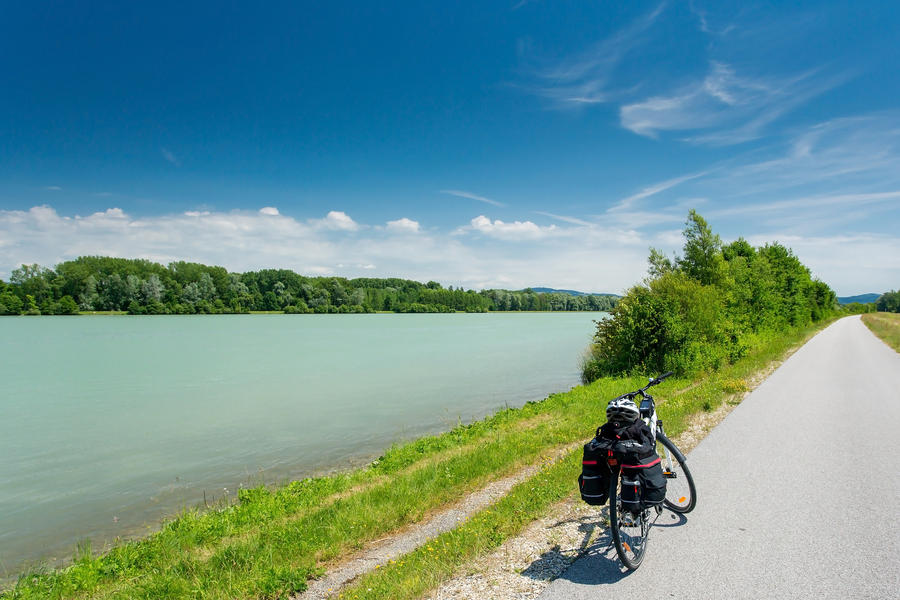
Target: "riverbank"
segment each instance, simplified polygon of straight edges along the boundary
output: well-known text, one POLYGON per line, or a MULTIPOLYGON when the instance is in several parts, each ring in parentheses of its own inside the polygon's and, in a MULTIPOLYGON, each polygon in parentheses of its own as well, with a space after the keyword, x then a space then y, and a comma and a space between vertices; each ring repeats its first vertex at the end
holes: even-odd
MULTIPOLYGON (((556 450, 587 438, 595 425, 603 422, 606 399, 644 384, 643 378, 607 378, 517 409, 502 410, 487 419, 393 448, 365 469, 294 482, 280 489, 260 488, 240 491, 237 503, 206 512, 187 511, 147 539, 123 544, 96 558, 85 548, 70 567, 57 571, 35 571, 22 576, 15 587, 4 594, 3 599, 90 597, 94 598, 193 597, 200 594, 208 598, 285 598, 306 588, 307 583, 351 553, 384 536, 423 521, 429 515, 502 478, 541 462, 556 450)), ((514 487, 506 497, 460 526, 398 560, 362 577, 355 590, 366 597, 415 598, 446 579, 470 560, 491 551, 575 491, 577 450, 541 466, 537 474, 514 487)), ((673 436, 685 429, 695 414, 712 411, 749 387, 746 379, 776 360, 826 324, 822 323, 766 342, 737 363, 701 379, 668 381, 659 388, 660 414, 673 436)))

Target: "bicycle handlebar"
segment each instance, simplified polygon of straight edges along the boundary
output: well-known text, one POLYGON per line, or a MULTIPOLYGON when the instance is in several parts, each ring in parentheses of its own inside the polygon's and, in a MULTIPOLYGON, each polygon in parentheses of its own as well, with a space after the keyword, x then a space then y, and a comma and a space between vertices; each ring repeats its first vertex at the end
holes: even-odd
POLYGON ((673 375, 675 372, 669 371, 655 378, 651 378, 647 385, 642 388, 638 390, 621 395, 620 398, 626 398, 633 399, 636 395, 645 396, 645 391, 649 388, 660 383, 667 378, 673 375))
POLYGON ((665 379, 673 375, 675 373, 671 371, 659 376, 651 381, 648 385, 647 387, 650 387, 651 385, 655 385, 662 382, 665 379))

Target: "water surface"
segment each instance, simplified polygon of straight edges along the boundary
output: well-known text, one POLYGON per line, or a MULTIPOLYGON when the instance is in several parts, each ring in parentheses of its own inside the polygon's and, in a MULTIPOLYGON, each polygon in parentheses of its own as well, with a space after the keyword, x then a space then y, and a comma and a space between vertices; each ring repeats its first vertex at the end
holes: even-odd
POLYGON ((505 405, 516 406, 577 384, 579 360, 602 313, 497 313, 489 314, 367 315, 301 315, 0 318, 0 575, 18 571, 26 563, 70 557, 77 541, 91 538, 96 550, 116 537, 142 534, 179 509, 233 493, 238 485, 280 481, 347 467, 371 459, 392 443, 482 417, 505 405))

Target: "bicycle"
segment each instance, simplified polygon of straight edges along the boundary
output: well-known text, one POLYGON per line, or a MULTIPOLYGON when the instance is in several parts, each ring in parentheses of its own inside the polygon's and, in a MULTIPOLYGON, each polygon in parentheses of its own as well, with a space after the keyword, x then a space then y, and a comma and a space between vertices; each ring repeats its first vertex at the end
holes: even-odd
POLYGON ((637 569, 643 560, 651 527, 662 512, 663 506, 676 513, 683 514, 691 512, 696 505, 696 488, 684 456, 671 440, 664 433, 662 421, 657 418, 655 401, 647 390, 673 374, 669 372, 656 378, 651 378, 644 388, 619 396, 614 400, 625 399, 633 401, 640 396, 639 417, 649 426, 657 447, 657 453, 662 461, 663 475, 666 479, 666 490, 664 502, 635 512, 623 510, 621 493, 624 476, 620 459, 616 456, 610 456, 607 461, 611 472, 609 494, 609 519, 613 542, 617 553, 623 564, 630 570, 637 569))

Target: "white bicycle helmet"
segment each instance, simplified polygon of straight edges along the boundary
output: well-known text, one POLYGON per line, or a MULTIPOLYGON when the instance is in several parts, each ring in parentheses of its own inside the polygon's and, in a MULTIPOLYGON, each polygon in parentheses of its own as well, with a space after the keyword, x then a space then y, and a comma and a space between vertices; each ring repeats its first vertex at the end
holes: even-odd
POLYGON ((612 421, 626 423, 631 423, 637 420, 639 416, 639 411, 637 406, 631 399, 625 398, 616 398, 608 403, 606 410, 606 416, 608 421, 612 421))

